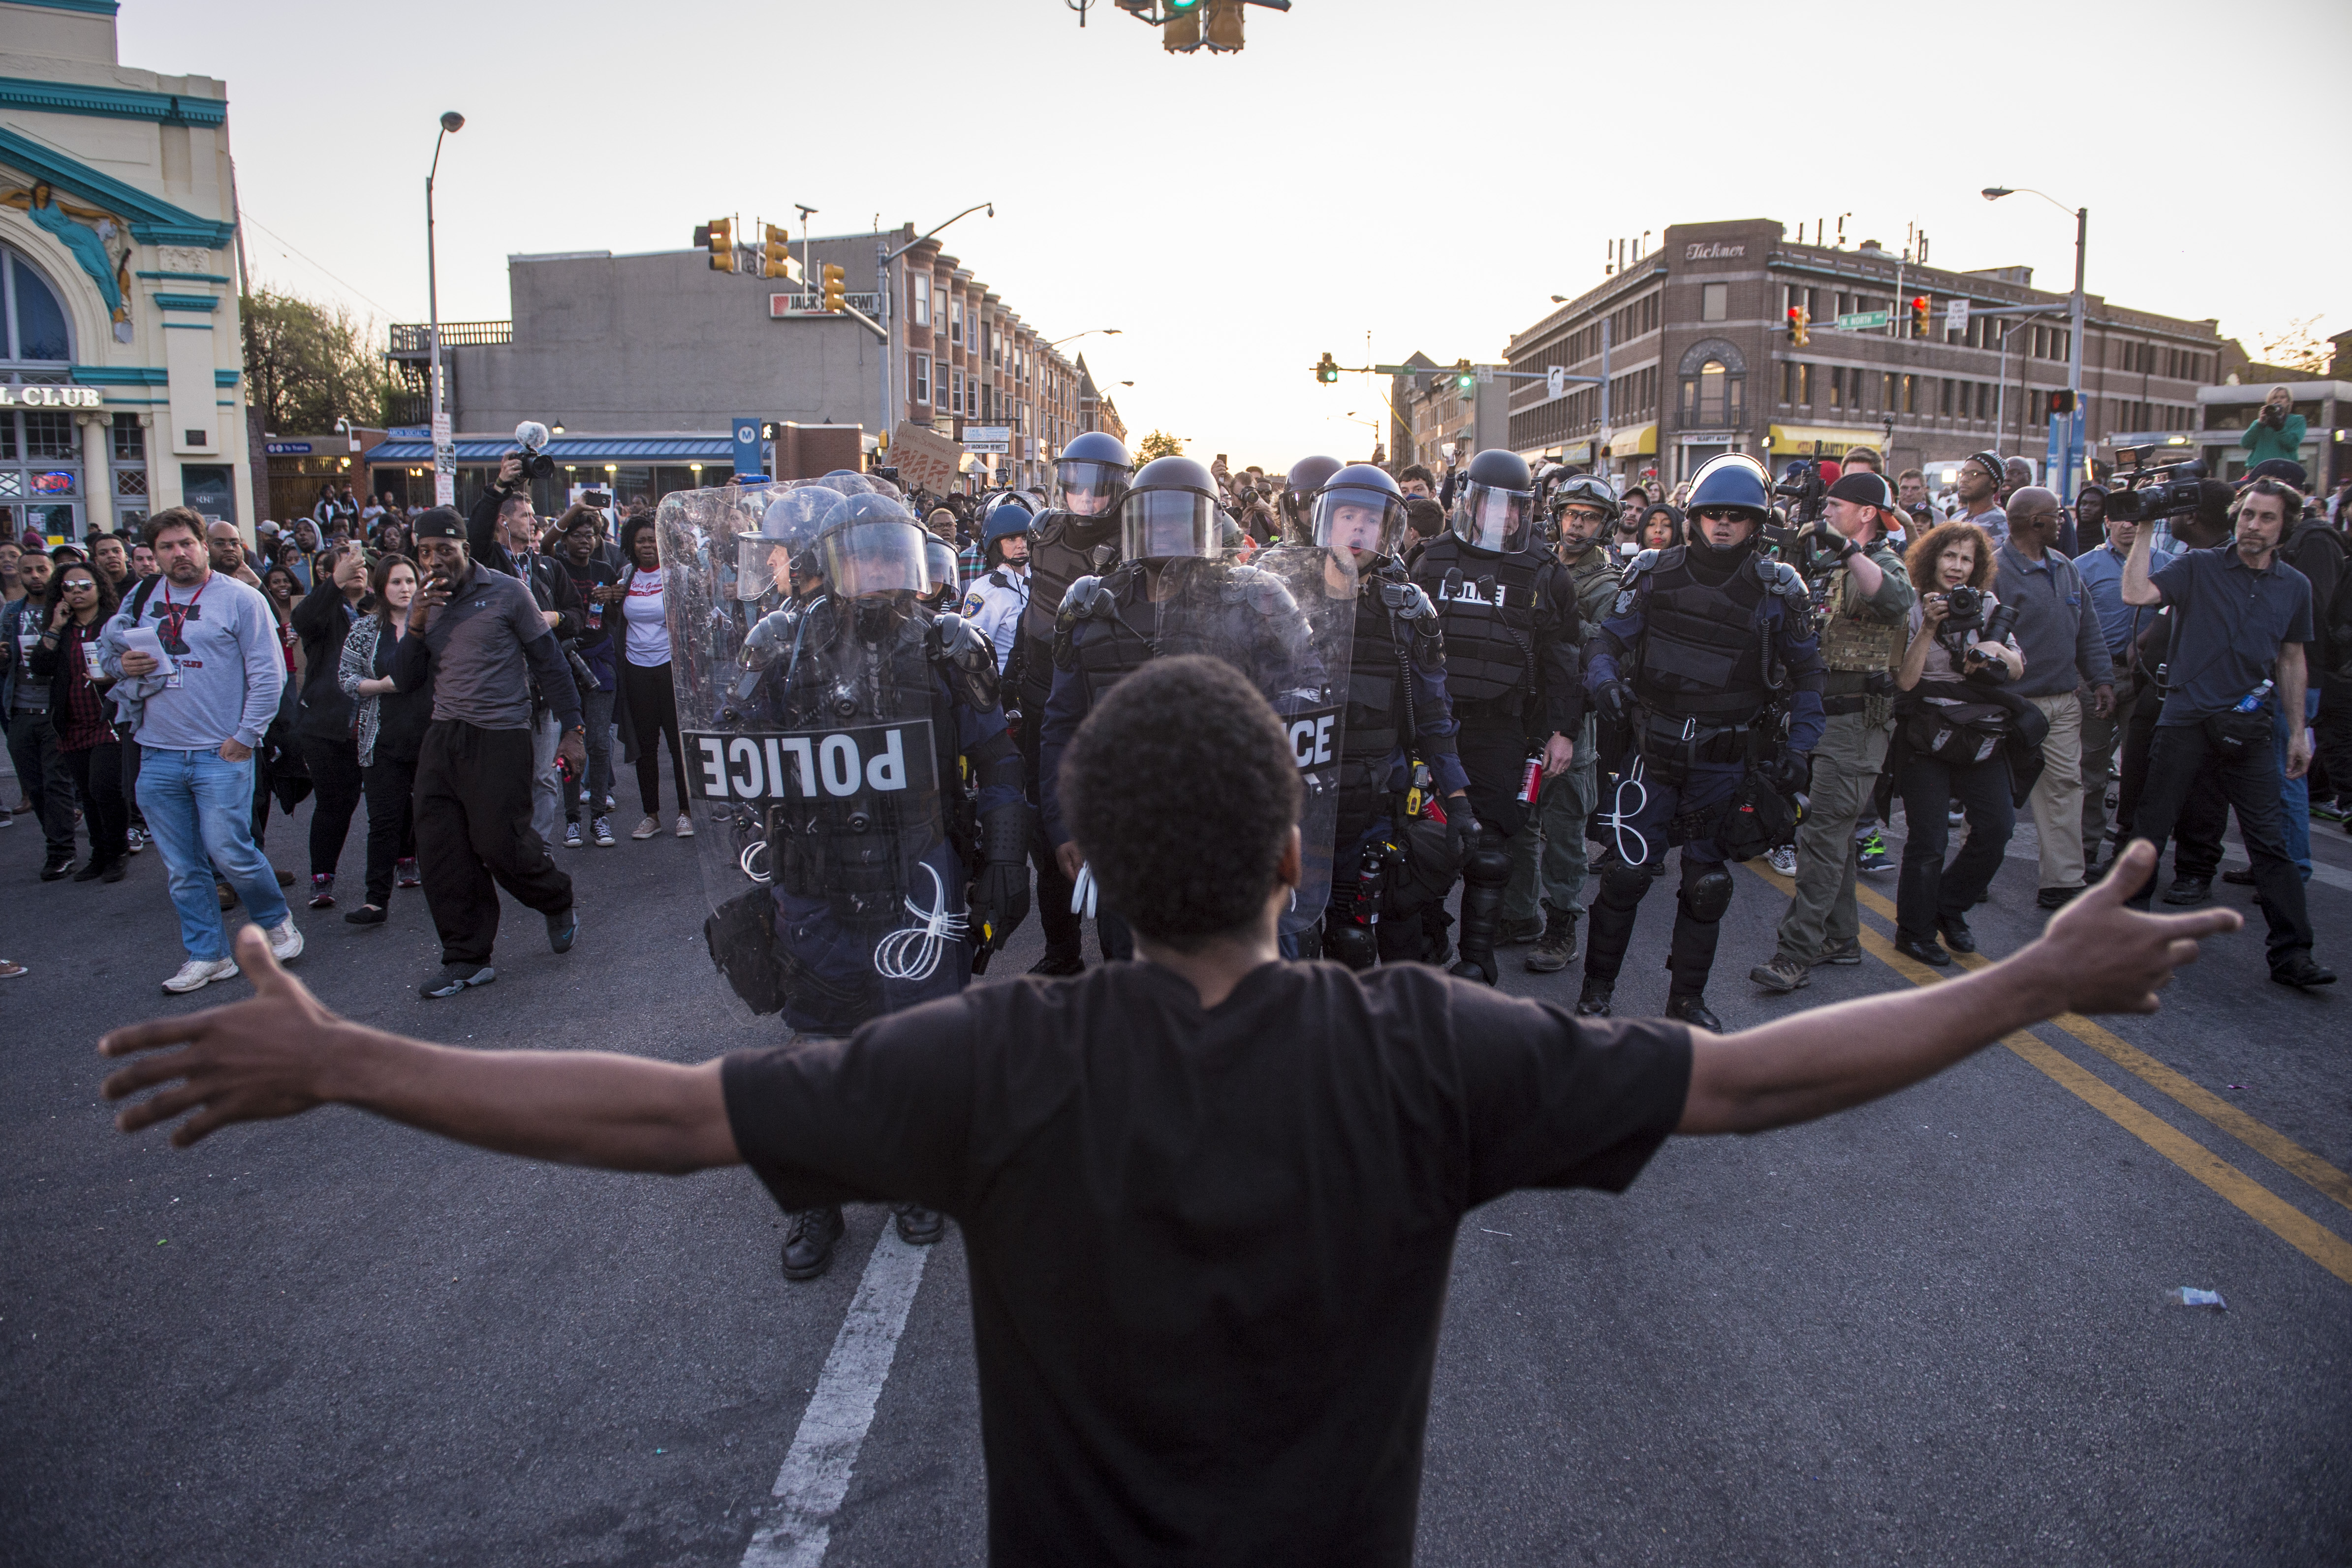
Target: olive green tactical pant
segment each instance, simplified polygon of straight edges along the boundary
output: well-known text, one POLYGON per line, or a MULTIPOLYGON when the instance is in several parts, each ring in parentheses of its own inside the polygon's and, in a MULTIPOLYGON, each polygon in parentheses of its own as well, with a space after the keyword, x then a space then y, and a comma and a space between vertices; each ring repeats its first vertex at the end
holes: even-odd
POLYGON ((1806 966, 1828 952, 1857 946, 1860 930, 1855 891, 1858 851, 1853 830, 1866 808, 1886 755, 1893 726, 1871 723, 1866 712, 1830 716, 1822 742, 1814 751, 1810 796, 1797 836, 1797 866, 1794 898, 1778 928, 1777 955, 1806 966))
POLYGON ((1585 826, 1597 800, 1594 724, 1589 717, 1581 727, 1573 763, 1564 773, 1544 781, 1534 821, 1527 831, 1506 845, 1514 865, 1502 911, 1507 921, 1519 922, 1542 917, 1542 904, 1565 912, 1578 912, 1590 866, 1585 826))

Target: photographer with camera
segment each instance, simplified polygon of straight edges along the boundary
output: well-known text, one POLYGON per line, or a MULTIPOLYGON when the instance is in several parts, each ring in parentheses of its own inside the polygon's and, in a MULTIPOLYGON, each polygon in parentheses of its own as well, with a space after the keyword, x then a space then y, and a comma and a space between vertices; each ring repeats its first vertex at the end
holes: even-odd
POLYGON ((2081 573, 2060 548, 2061 508, 2055 493, 2030 484, 2013 492, 2008 506, 2010 538, 1995 557, 2007 605, 2015 613, 2014 634, 2030 670, 2014 689, 2042 711, 2050 727, 2042 747, 2042 766, 2029 800, 2039 839, 2040 874, 2037 907, 2053 910, 2081 892, 2084 885, 2084 847, 2082 838, 2083 729, 2086 714, 2103 720, 2114 711, 2114 673, 2104 635, 2081 573))
POLYGON ((2287 385, 2272 386, 2259 415, 2242 435, 2239 444, 2246 449, 2249 474, 2266 461, 2278 460, 2300 463, 2300 450, 2307 433, 2305 417, 2293 411, 2293 396, 2287 385))
POLYGON ((1895 781, 1906 812, 1907 836, 1899 879, 1896 949, 1917 961, 1938 968, 1950 963, 1949 953, 1977 951, 1964 914, 1983 900, 2014 828, 2015 807, 2009 747, 2027 743, 2009 706, 1991 700, 1996 687, 2021 676, 2027 661, 2007 626, 2013 616, 1990 590, 1998 567, 1981 526, 1957 521, 1939 525, 1915 541, 1906 557, 1906 571, 1918 599, 1908 615, 1912 636, 1894 683, 1906 696, 1897 701, 1895 781), (1950 828, 1947 807, 1957 798, 1967 814, 1968 840, 1948 868, 1943 860, 1950 828))
POLYGON ((1826 493, 1822 520, 1807 541, 1808 577, 1822 574, 1826 616, 1819 636, 1826 727, 1813 755, 1809 797, 1797 836, 1796 887, 1790 908, 1779 924, 1775 957, 1751 971, 1750 980, 1772 993, 1785 993, 1808 985, 1811 965, 1861 962, 1855 884, 1861 849, 1854 832, 1869 807, 1891 738, 1894 674, 1902 657, 1906 622, 1917 595, 1885 536, 1898 520, 1895 498, 1881 475, 1864 467, 1844 474, 1826 493))
POLYGON ((419 989, 426 998, 446 997, 496 979, 489 962, 499 923, 499 887, 543 916, 553 952, 569 952, 578 931, 570 878, 555 867, 531 820, 531 710, 533 679, 556 712, 562 737, 559 747, 576 777, 586 761, 577 688, 546 616, 521 581, 472 561, 466 542, 466 525, 452 508, 434 508, 419 518, 415 531, 420 562, 429 576, 409 606, 408 635, 399 638, 394 676, 399 690, 415 689, 430 675, 434 688, 433 719, 420 747, 415 784, 415 834, 425 889, 442 943, 443 964, 419 989))
MULTIPOLYGON (((2310 581, 2276 556, 2280 542, 2300 515, 2304 497, 2291 486, 2266 478, 2256 480, 2240 500, 2234 545, 2227 550, 2189 550, 2151 571, 2149 541, 2143 531, 2126 563, 2122 595, 2126 603, 2171 608, 2175 622, 2168 662, 2174 674, 2158 719, 2135 829, 2161 853, 2201 768, 2213 760, 2215 782, 2236 812, 2269 931, 2267 952, 2273 981, 2302 990, 2334 983, 2335 974, 2315 961, 2304 883, 2284 843, 2282 795, 2285 779, 2303 776, 2311 763, 2309 731, 2290 721, 2284 768, 2273 742, 2277 714, 2303 715, 2306 686, 2305 647, 2314 639, 2310 581)), ((2145 908, 2148 895, 2144 888, 2132 901, 2145 908)))

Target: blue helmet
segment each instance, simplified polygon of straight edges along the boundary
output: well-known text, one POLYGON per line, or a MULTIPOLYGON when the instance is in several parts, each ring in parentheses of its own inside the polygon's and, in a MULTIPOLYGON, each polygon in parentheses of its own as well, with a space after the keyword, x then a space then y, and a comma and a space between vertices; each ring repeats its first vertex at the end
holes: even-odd
POLYGON ((1291 524, 1295 536, 1303 539, 1311 532, 1309 512, 1315 495, 1331 477, 1344 466, 1339 458, 1318 455, 1300 458, 1290 466, 1277 503, 1284 521, 1291 524))
POLYGON ((1003 539, 1017 536, 1025 536, 1034 521, 1029 511, 1022 506, 1009 500, 999 503, 986 514, 982 537, 983 549, 991 551, 1003 539))
POLYGON ((1404 498, 1396 481, 1384 470, 1369 463, 1339 468, 1315 491, 1310 505, 1313 542, 1323 548, 1349 548, 1378 554, 1393 553, 1404 532, 1404 498))
POLYGON ((1107 519, 1115 512, 1129 484, 1135 465, 1124 444, 1106 432, 1091 431, 1080 434, 1063 447, 1055 461, 1062 507, 1079 515, 1107 519))
POLYGON ((1694 515, 1704 508, 1731 508, 1748 512, 1759 525, 1769 519, 1772 503, 1769 473, 1754 458, 1733 452, 1707 460, 1694 477, 1684 508, 1686 515, 1694 515))

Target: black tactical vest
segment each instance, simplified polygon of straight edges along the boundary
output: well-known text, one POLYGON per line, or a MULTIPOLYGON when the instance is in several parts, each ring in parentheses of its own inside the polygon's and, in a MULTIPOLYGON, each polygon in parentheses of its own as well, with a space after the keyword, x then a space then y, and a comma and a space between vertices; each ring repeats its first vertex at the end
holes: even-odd
POLYGON ((1023 682, 1041 713, 1044 694, 1050 689, 1054 668, 1052 657, 1057 613, 1067 589, 1079 576, 1108 574, 1110 564, 1095 561, 1097 547, 1108 544, 1115 563, 1119 535, 1115 518, 1087 519, 1059 509, 1042 513, 1030 530, 1031 567, 1028 599, 1020 622, 1023 682))
POLYGON ((1484 703, 1506 697, 1530 697, 1535 684, 1535 590, 1545 557, 1531 552, 1499 555, 1473 553, 1449 532, 1431 541, 1412 567, 1413 577, 1436 605, 1445 646, 1448 689, 1454 700, 1484 703))
POLYGON ((1641 701, 1655 712, 1675 718, 1696 718, 1711 724, 1746 723, 1774 696, 1766 680, 1755 615, 1768 589, 1757 579, 1751 553, 1723 584, 1706 584, 1691 570, 1688 546, 1674 546, 1660 552, 1649 571, 1642 635, 1632 680, 1641 701))

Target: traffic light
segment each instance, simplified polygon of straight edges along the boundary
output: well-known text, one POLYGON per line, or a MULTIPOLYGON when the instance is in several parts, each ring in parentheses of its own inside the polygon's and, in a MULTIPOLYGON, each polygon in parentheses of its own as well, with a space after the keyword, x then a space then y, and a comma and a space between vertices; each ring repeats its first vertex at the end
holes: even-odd
POLYGON ((826 263, 822 266, 822 290, 821 310, 829 312, 841 312, 846 310, 845 292, 845 270, 839 264, 826 263))
POLYGON ((1192 52, 1200 47, 1202 40, 1202 0, 1167 0, 1167 16, 1163 23, 1163 47, 1170 52, 1192 52))
POLYGON ((791 257, 789 249, 789 232, 777 225, 765 226, 765 242, 762 253, 761 277, 771 279, 783 279, 795 282, 802 279, 802 268, 791 257))
POLYGON ((1790 306, 1787 313, 1792 346, 1805 347, 1809 342, 1810 311, 1805 306, 1790 306))
POLYGON ((1931 329, 1931 299, 1923 294, 1913 298, 1911 303, 1913 335, 1918 338, 1927 337, 1931 329))
POLYGON ((1457 388, 1465 391, 1474 389, 1476 382, 1475 374, 1466 357, 1458 360, 1454 369, 1454 378, 1457 388))
POLYGON ((1244 0, 1204 0, 1204 29, 1206 45, 1213 53, 1240 52, 1244 47, 1244 0))
POLYGON ((1315 374, 1319 383, 1334 384, 1339 380, 1340 372, 1331 354, 1326 352, 1315 368, 1315 374))
POLYGON ((707 237, 710 269, 731 272, 736 270, 731 218, 720 217, 712 219, 708 226, 707 237))
POLYGON ((2048 393, 2048 413, 2053 416, 2070 415, 2074 411, 2076 395, 2070 389, 2058 389, 2048 393))

